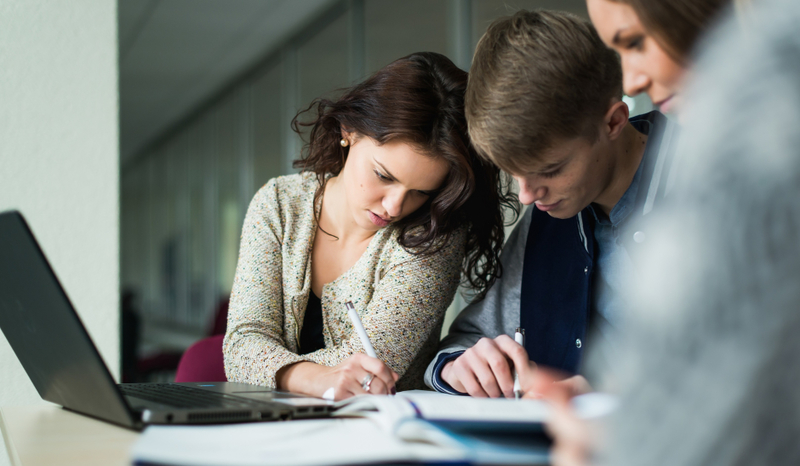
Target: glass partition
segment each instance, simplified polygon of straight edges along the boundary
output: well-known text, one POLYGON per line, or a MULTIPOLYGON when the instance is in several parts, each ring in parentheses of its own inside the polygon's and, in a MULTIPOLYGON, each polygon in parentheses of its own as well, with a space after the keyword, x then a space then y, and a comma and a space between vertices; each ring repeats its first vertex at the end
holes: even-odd
MULTIPOLYGON (((447 55, 459 65, 467 68, 474 46, 492 20, 520 9, 550 8, 570 11, 586 18, 585 0, 404 0, 356 0, 339 2, 301 30, 294 33, 231 84, 203 104, 121 168, 121 261, 122 287, 136 292, 149 336, 153 327, 164 330, 160 338, 149 338, 158 347, 184 348, 206 332, 218 303, 229 295, 237 261, 243 217, 252 195, 272 177, 294 172, 288 162, 300 156, 298 137, 288 129, 292 117, 318 97, 337 97, 342 89, 400 57, 419 51, 433 51, 447 55)), ((627 100, 634 115, 651 109, 647 96, 627 100)), ((448 323, 463 303, 459 301, 448 317, 448 323)))
POLYGON ((290 122, 283 120, 281 110, 281 64, 274 64, 264 71, 254 79, 251 86, 252 110, 252 190, 250 197, 272 178, 283 174, 282 151, 281 140, 290 122))
POLYGON ((400 2, 389 0, 371 0, 365 2, 364 16, 365 20, 364 27, 366 48, 366 70, 369 75, 394 60, 415 52, 430 51, 444 54, 448 54, 448 24, 447 17, 448 1, 408 0, 400 2))

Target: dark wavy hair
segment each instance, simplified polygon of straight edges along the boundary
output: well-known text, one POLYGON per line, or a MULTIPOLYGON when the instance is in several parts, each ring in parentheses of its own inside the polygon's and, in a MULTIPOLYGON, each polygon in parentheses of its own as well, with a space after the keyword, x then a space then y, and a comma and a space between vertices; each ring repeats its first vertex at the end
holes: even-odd
POLYGON ((468 229, 461 281, 472 288, 476 300, 482 299, 489 288, 502 273, 499 257, 504 238, 504 206, 515 220, 519 213, 519 203, 511 192, 509 182, 494 165, 478 157, 468 137, 464 108, 467 73, 457 67, 445 56, 431 52, 419 52, 394 61, 361 83, 348 90, 338 100, 316 99, 292 120, 292 129, 303 136, 303 128, 310 128, 301 158, 294 162, 294 167, 316 173, 319 184, 314 200, 321 196, 328 176, 340 174, 350 149, 341 146, 342 128, 358 137, 368 137, 380 144, 391 142, 407 143, 428 156, 445 159, 450 168, 442 187, 419 209, 397 222, 399 229, 399 244, 413 254, 434 254, 447 244, 455 231, 464 225, 468 229))

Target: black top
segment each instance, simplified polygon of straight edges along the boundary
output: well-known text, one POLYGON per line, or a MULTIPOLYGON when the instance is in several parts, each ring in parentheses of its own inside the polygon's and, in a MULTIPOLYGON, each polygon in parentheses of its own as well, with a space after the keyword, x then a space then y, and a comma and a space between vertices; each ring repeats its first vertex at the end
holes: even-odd
POLYGON ((300 336, 299 355, 307 354, 325 347, 323 332, 323 325, 321 301, 312 291, 309 295, 307 307, 304 318, 300 336))

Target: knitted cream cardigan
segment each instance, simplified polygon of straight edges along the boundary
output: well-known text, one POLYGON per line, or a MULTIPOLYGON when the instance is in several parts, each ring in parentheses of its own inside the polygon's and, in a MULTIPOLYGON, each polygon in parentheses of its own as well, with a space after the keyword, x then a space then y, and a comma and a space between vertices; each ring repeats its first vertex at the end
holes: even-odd
POLYGON ((314 217, 314 194, 318 184, 312 172, 275 178, 259 190, 250 204, 244 223, 237 269, 233 286, 223 350, 227 380, 275 387, 277 370, 302 360, 333 367, 355 353, 365 351, 348 318, 344 303, 353 301, 379 358, 400 375, 398 390, 424 388, 423 373, 436 351, 444 314, 456 291, 459 281, 465 236, 462 230, 436 254, 425 256, 412 255, 397 243, 398 230, 391 226, 378 230, 365 252, 349 270, 323 287, 321 299, 325 348, 305 355, 297 355, 298 343, 311 285, 311 251, 317 227, 314 217))

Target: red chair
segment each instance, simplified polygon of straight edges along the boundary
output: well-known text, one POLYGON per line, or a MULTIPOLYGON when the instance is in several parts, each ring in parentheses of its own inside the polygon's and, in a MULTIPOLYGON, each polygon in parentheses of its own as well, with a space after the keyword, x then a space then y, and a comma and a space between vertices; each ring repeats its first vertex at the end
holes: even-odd
POLYGON ((215 311, 214 319, 211 323, 209 337, 197 342, 183 353, 171 351, 161 352, 146 358, 138 359, 136 366, 136 378, 130 381, 150 381, 152 374, 177 371, 175 379, 179 382, 201 381, 199 382, 225 381, 221 348, 222 342, 221 337, 225 335, 229 301, 227 297, 220 300, 215 311), (215 370, 206 372, 196 372, 207 364, 215 370), (194 377, 215 376, 215 379, 205 379, 199 380, 194 377), (217 335, 221 336, 218 342, 213 338, 217 335), (206 363, 203 359, 206 355, 210 358, 206 363), (182 377, 191 377, 191 380, 186 380, 182 377), (182 364, 184 366, 183 370, 179 369, 182 364))
POLYGON ((185 351, 178 364, 177 371, 175 377, 175 382, 222 382, 227 381, 224 368, 224 364, 222 350, 222 346, 224 335, 215 335, 196 342, 185 351))

